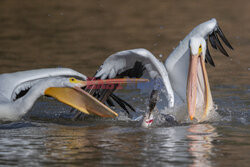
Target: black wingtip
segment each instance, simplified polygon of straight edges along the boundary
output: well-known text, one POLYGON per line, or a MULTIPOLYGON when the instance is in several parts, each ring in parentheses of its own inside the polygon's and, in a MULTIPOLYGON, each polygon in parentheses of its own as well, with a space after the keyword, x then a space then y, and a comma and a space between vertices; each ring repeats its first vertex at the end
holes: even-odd
POLYGON ((114 107, 115 106, 111 99, 109 98, 108 97, 106 101, 109 106, 114 107))
POLYGON ((110 97, 116 102, 117 102, 118 105, 129 115, 130 115, 130 113, 126 107, 126 106, 130 108, 131 110, 131 111, 135 112, 135 109, 129 104, 128 103, 117 96, 116 96, 113 94, 111 94, 110 97))
POLYGON ((205 61, 207 62, 214 67, 215 67, 215 64, 210 54, 208 47, 208 43, 207 42, 207 47, 205 57, 205 61))
POLYGON ((220 37, 226 45, 228 47, 233 50, 235 49, 231 46, 231 45, 227 39, 219 26, 217 26, 217 28, 216 33, 219 34, 220 37))
POLYGON ((221 43, 216 33, 214 32, 211 34, 215 40, 215 43, 217 47, 220 51, 221 53, 228 57, 229 57, 228 53, 226 51, 221 44, 221 43))
POLYGON ((124 104, 124 105, 128 107, 134 112, 136 112, 134 108, 128 103, 124 100, 117 96, 112 93, 110 96, 111 97, 116 99, 120 102, 124 104))
POLYGON ((216 40, 213 34, 211 34, 209 35, 209 39, 211 46, 215 49, 217 49, 216 42, 216 40))

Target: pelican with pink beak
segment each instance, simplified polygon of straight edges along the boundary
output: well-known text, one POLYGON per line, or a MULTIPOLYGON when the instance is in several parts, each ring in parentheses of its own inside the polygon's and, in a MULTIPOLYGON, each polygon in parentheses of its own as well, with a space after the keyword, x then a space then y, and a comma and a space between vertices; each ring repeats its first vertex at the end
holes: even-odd
POLYGON ((213 107, 213 102, 210 88, 206 69, 205 64, 206 42, 204 38, 198 37, 192 37, 190 40, 190 59, 189 68, 186 91, 187 93, 186 97, 189 115, 192 121, 194 117, 197 109, 203 111, 203 115, 202 116, 200 115, 196 117, 200 117, 203 119, 206 117, 213 107))
POLYGON ((95 76, 97 78, 105 79, 110 78, 133 77, 137 78, 149 76, 149 79, 161 82, 164 87, 158 86, 161 84, 155 84, 149 100, 149 111, 145 113, 145 116, 142 125, 145 127, 149 127, 154 121, 153 111, 157 111, 155 107, 159 98, 159 93, 163 93, 166 100, 164 100, 164 104, 167 111, 175 112, 174 115, 187 115, 185 121, 191 122, 195 120, 199 122, 209 120, 209 115, 215 113, 213 109, 214 105, 209 84, 205 63, 209 63, 210 65, 215 66, 215 64, 210 54, 208 47, 208 43, 210 43, 211 47, 219 51, 226 56, 229 57, 221 42, 222 41, 229 49, 233 49, 233 48, 224 35, 215 18, 212 19, 201 24, 196 27, 186 36, 166 59, 165 63, 163 63, 156 58, 151 52, 145 49, 132 49, 118 52, 108 57, 97 72, 95 76), (180 106, 184 106, 184 110, 183 107, 179 110, 180 106))

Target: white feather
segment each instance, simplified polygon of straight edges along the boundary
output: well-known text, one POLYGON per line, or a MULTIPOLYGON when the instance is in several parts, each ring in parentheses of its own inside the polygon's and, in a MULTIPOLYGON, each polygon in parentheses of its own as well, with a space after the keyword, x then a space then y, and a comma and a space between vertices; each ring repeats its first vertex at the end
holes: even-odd
POLYGON ((127 50, 119 52, 116 53, 108 57, 104 62, 95 76, 96 77, 101 77, 101 79, 106 79, 109 75, 109 77, 114 78, 119 74, 133 67, 136 62, 140 62, 143 64, 151 79, 161 78, 163 81, 165 88, 166 86, 167 93, 166 95, 168 96, 169 100, 167 105, 170 107, 174 107, 174 96, 172 88, 169 81, 168 74, 162 62, 159 61, 152 53, 145 49, 133 49, 131 50, 127 50))
POLYGON ((45 69, 25 71, 13 73, 3 74, 0 75, 0 120, 14 120, 18 119, 26 113, 33 105, 39 96, 44 95, 44 90, 50 87, 73 87, 79 85, 69 82, 69 77, 76 77, 86 81, 86 76, 75 71, 71 69, 63 68, 53 68, 49 69, 45 69), (16 98, 18 93, 29 88, 31 89, 23 96, 15 101, 12 100, 16 98))

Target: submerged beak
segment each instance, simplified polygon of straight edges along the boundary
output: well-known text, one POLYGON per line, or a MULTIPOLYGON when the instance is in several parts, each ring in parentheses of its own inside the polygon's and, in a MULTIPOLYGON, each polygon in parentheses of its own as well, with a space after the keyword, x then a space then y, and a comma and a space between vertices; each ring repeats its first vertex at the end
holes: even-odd
POLYGON ((92 114, 97 115, 103 117, 113 117, 111 118, 118 116, 118 114, 98 100, 85 91, 80 87, 82 87, 90 85, 111 84, 125 84, 141 82, 146 82, 149 80, 143 79, 114 79, 102 80, 86 81, 82 81, 74 79, 74 81, 71 81, 77 84, 75 85, 79 85, 73 88, 59 87, 51 87, 47 89, 46 88, 45 95, 51 96, 55 98, 59 101, 77 109, 78 110, 86 114, 92 114))
POLYGON ((210 103, 212 100, 209 84, 205 65, 204 59, 202 59, 201 52, 200 52, 196 55, 192 55, 191 53, 190 60, 189 71, 188 75, 187 88, 187 103, 189 116, 192 121, 194 117, 197 107, 197 105, 198 101, 202 103, 201 105, 202 105, 204 111, 202 119, 206 116, 207 116, 209 108, 210 103), (199 94, 203 94, 202 95, 197 97, 197 90, 199 94), (199 98, 203 98, 204 99, 199 99, 199 98))

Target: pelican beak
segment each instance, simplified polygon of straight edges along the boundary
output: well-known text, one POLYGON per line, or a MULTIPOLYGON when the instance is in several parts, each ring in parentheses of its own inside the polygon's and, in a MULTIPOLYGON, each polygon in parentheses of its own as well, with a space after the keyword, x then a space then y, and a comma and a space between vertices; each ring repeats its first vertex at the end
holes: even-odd
POLYGON ((197 83, 197 72, 198 56, 200 55, 191 55, 190 58, 189 71, 188 75, 187 92, 187 99, 188 111, 190 119, 193 120, 194 114, 195 116, 196 105, 197 83))
MULTIPOLYGON (((197 109, 197 108, 201 108, 204 112, 202 118, 203 119, 207 116, 208 112, 211 109, 208 107, 212 106, 212 98, 206 70, 204 59, 203 60, 202 55, 201 46, 199 49, 199 53, 195 55, 196 54, 191 54, 190 57, 190 61, 188 77, 187 86, 187 103, 189 116, 192 121, 193 119, 196 114, 195 113, 197 109)), ((201 115, 199 114, 201 113, 197 114, 197 115, 201 115)))
POLYGON ((114 117, 118 116, 118 114, 108 107, 92 96, 83 90, 79 87, 70 88, 52 87, 47 89, 46 88, 45 94, 51 96, 55 98, 59 101, 77 109, 78 110, 86 114, 91 115, 97 115, 103 117, 110 117, 114 118, 114 117))
POLYGON ((45 95, 51 96, 55 98, 59 101, 77 109, 78 110, 86 114, 90 114, 97 115, 103 117, 113 117, 111 118, 118 116, 118 114, 98 100, 85 91, 80 87, 82 87, 90 85, 111 84, 127 84, 131 83, 144 82, 149 81, 145 79, 114 79, 102 80, 86 81, 82 81, 72 78, 74 79, 69 82, 76 83, 74 84, 78 85, 72 88, 60 87, 51 87, 45 90, 45 95))
POLYGON ((99 80, 83 81, 81 81, 82 86, 80 87, 95 85, 112 85, 117 84, 121 85, 128 84, 135 84, 141 82, 146 82, 150 81, 147 79, 133 78, 135 79, 125 78, 122 78, 118 79, 113 79, 99 80))

